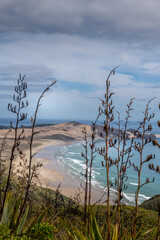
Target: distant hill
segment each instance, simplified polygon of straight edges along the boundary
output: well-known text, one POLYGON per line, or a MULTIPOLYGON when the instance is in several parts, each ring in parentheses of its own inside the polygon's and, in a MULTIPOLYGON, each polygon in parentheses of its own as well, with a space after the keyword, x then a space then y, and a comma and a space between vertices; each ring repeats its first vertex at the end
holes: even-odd
MULTIPOLYGON (((56 124, 37 124, 34 126, 39 127, 43 127, 55 125, 56 124)), ((31 128, 32 126, 31 125, 27 126, 29 125, 22 125, 18 128, 31 128)), ((0 129, 9 129, 12 127, 8 126, 4 126, 2 125, 1 124, 0 129)))
MULTIPOLYGON (((106 134, 104 130, 104 126, 102 125, 97 124, 96 127, 98 134, 98 136, 103 137, 105 137, 106 134)), ((115 128, 113 128, 111 129, 113 130, 109 129, 109 137, 112 138, 117 138, 118 134, 119 134, 119 130, 115 128)), ((126 134, 128 137, 129 138, 133 138, 131 137, 138 138, 140 137, 136 134, 135 136, 134 132, 135 130, 131 128, 128 130, 127 130, 126 134)), ((151 137, 149 138, 153 139, 157 138, 156 134, 150 133, 145 133, 144 137, 146 138, 151 137)))
MULTIPOLYGON (((63 124, 61 123, 55 123, 57 124, 53 123, 53 124, 48 123, 44 123, 40 124, 39 123, 34 126, 36 127, 44 127, 58 125, 63 124)), ((70 121, 72 122, 65 122, 63 123, 68 123, 74 125, 72 126, 77 126, 82 125, 84 124, 74 121, 70 121)), ((19 128, 32 128, 32 125, 20 125, 19 128)), ((10 129, 10 126, 8 126, 0 125, 0 129, 10 129)))
POLYGON ((141 203, 139 207, 141 207, 147 210, 151 210, 158 211, 158 199, 160 199, 160 194, 154 196, 148 200, 144 201, 142 204, 141 203))

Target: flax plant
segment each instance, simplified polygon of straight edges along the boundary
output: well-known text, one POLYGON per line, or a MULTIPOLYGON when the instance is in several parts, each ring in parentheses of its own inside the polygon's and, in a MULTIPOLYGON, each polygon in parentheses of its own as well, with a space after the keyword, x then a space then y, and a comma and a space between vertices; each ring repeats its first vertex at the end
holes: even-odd
POLYGON ((80 155, 85 159, 85 171, 84 175, 82 172, 82 176, 83 174, 85 178, 85 185, 84 189, 85 193, 84 198, 84 220, 85 226, 87 226, 87 222, 88 208, 88 176, 89 166, 88 151, 88 141, 86 127, 84 127, 82 131, 82 132, 84 135, 84 142, 83 146, 85 150, 85 152, 80 155))
POLYGON ((92 209, 91 201, 92 191, 92 179, 93 163, 96 156, 97 151, 96 146, 96 139, 95 141, 96 133, 96 124, 98 120, 99 116, 98 114, 96 121, 91 123, 93 124, 91 126, 92 130, 91 141, 89 144, 88 140, 89 136, 87 136, 87 134, 86 127, 83 128, 82 132, 84 135, 84 142, 83 146, 85 150, 84 154, 83 151, 81 155, 84 158, 85 162, 85 166, 86 166, 84 175, 82 172, 82 174, 85 178, 85 187, 83 187, 85 192, 84 203, 84 212, 85 212, 84 216, 85 226, 87 225, 88 229, 88 233, 89 231, 90 225, 89 227, 90 221, 89 223, 90 216, 92 209), (88 149, 90 149, 90 158, 88 155, 88 149))
POLYGON ((110 91, 110 77, 115 74, 115 72, 116 68, 114 68, 109 74, 106 81, 106 92, 104 98, 104 100, 101 100, 101 106, 99 107, 99 111, 100 117, 102 114, 105 118, 103 126, 103 131, 101 134, 101 138, 102 136, 105 140, 105 144, 104 148, 100 149, 99 152, 101 156, 103 156, 105 164, 106 169, 107 191, 107 222, 108 228, 107 239, 110 240, 110 228, 111 224, 110 219, 110 186, 111 184, 109 178, 109 170, 112 164, 112 160, 109 156, 110 141, 109 137, 109 133, 113 131, 113 127, 112 129, 110 123, 113 122, 114 118, 113 110, 114 108, 112 101, 112 96, 114 93, 110 91))
MULTIPOLYGON (((157 231, 157 235, 156 240, 160 239, 159 238, 160 228, 160 197, 158 200, 158 222, 157 226, 158 224, 157 231)), ((159 165, 155 166, 152 162, 152 165, 151 162, 148 166, 150 170, 156 171, 155 172, 160 174, 160 167, 159 165)), ((160 145, 156 139, 153 139, 152 143, 154 143, 152 144, 160 149, 160 145)), ((160 121, 157 122, 158 127, 160 127, 160 121)), ((160 109, 160 103, 159 105, 159 111, 160 109)))
POLYGON ((2 176, 6 169, 5 164, 4 164, 6 161, 6 155, 4 155, 4 153, 7 147, 6 148, 8 134, 13 130, 9 129, 5 134, 2 141, 0 151, 0 210, 2 207, 2 185, 5 183, 2 183, 2 176))
POLYGON ((140 189, 145 185, 154 181, 154 177, 151 181, 149 178, 146 178, 146 181, 144 182, 141 181, 141 177, 143 166, 146 163, 155 158, 155 157, 156 156, 151 154, 146 157, 144 157, 144 150, 147 144, 149 144, 151 141, 151 137, 146 134, 152 131, 152 126, 150 123, 151 119, 153 119, 154 115, 149 113, 150 108, 150 104, 153 99, 152 99, 147 103, 146 108, 144 114, 143 120, 139 123, 139 127, 138 128, 135 132, 135 134, 138 139, 136 139, 134 143, 134 147, 135 151, 137 151, 139 155, 139 163, 136 165, 134 162, 130 163, 133 167, 134 169, 137 173, 138 180, 138 184, 137 189, 135 195, 135 208, 133 218, 133 224, 132 233, 132 237, 135 238, 136 232, 137 215, 138 211, 138 202, 140 189))
POLYGON ((11 127, 14 131, 14 140, 13 145, 11 149, 10 159, 8 175, 7 176, 7 180, 6 187, 4 193, 3 202, 1 210, 1 214, 3 211, 4 205, 7 193, 9 189, 11 177, 12 175, 13 161, 15 157, 15 152, 17 148, 20 144, 21 140, 24 138, 23 133, 24 133, 24 129, 18 131, 19 125, 20 122, 27 118, 27 113, 24 113, 20 111, 28 106, 28 101, 24 101, 24 100, 26 97, 26 93, 27 85, 25 81, 25 76, 23 76, 19 75, 19 77, 17 81, 17 85, 15 87, 15 94, 13 95, 13 99, 15 103, 15 105, 9 103, 8 106, 8 110, 14 114, 16 115, 16 121, 15 128, 12 124, 12 122, 10 123, 11 127))
POLYGON ((33 167, 32 163, 33 161, 33 156, 34 158, 35 154, 33 154, 33 144, 34 136, 39 132, 35 130, 35 127, 37 118, 38 110, 40 106, 41 99, 43 98, 45 93, 50 90, 51 87, 56 84, 56 81, 54 81, 49 85, 47 86, 40 96, 37 102, 35 113, 33 118, 31 118, 32 125, 31 134, 29 145, 29 157, 28 174, 27 183, 25 195, 24 200, 22 206, 20 210, 20 215, 19 213, 18 222, 22 214, 26 204, 28 195, 29 194, 29 190, 32 182, 32 177, 33 179, 34 174, 36 174, 37 167, 40 167, 40 165, 36 166, 34 165, 33 167))
POLYGON ((90 156, 89 171, 89 186, 88 207, 89 205, 88 214, 88 233, 89 231, 89 221, 92 209, 91 204, 92 188, 92 177, 93 163, 96 156, 97 151, 96 147, 96 143, 95 139, 96 135, 96 124, 97 120, 93 123, 92 124, 92 130, 91 143, 89 145, 91 153, 90 156))
POLYGON ((124 127, 123 129, 121 125, 120 114, 118 111, 118 123, 116 123, 118 127, 117 131, 115 131, 115 136, 116 134, 117 141, 111 139, 110 142, 110 147, 114 147, 117 151, 117 157, 113 162, 117 170, 117 178, 115 178, 115 182, 111 184, 113 185, 112 186, 116 191, 117 195, 117 199, 115 203, 117 204, 117 213, 118 233, 119 238, 120 236, 120 226, 121 228, 120 219, 120 211, 121 201, 123 197, 123 196, 122 192, 127 189, 128 186, 126 184, 128 178, 127 174, 127 170, 130 166, 129 160, 133 157, 132 151, 133 145, 133 138, 129 138, 129 136, 127 133, 127 129, 129 121, 130 116, 131 118, 130 112, 132 111, 133 97, 127 105, 127 107, 124 127), (129 146, 127 146, 127 142, 129 142, 129 146))

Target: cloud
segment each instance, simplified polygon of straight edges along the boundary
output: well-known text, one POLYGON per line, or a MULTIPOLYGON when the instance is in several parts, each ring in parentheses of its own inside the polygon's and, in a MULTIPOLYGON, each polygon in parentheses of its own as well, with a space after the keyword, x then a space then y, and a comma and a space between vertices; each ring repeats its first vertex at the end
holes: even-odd
MULTIPOLYGON (((105 90, 105 82, 107 75, 112 68, 119 65, 115 76, 111 78, 111 89, 116 93, 114 96, 114 102, 117 107, 117 110, 121 109, 123 118, 125 115, 126 105, 131 97, 136 97, 135 106, 136 117, 138 117, 140 111, 144 109, 144 99, 149 100, 150 97, 159 96, 159 78, 158 65, 160 53, 160 47, 156 45, 146 47, 146 46, 140 43, 132 43, 125 41, 117 41, 112 39, 96 38, 89 38, 85 36, 69 34, 46 33, 12 32, 1 33, 0 50, 1 48, 0 63, 0 85, 2 94, 0 98, 2 111, 12 99, 12 95, 17 78, 19 73, 26 74, 26 79, 28 86, 27 98, 29 99, 29 111, 32 115, 37 100, 41 92, 47 84, 49 84, 55 77, 58 81, 54 89, 51 93, 47 93, 39 113, 39 117, 69 119, 95 119, 100 102, 98 98, 103 98, 105 90), (5 99, 2 97, 6 95, 5 99)), ((158 98, 153 104, 155 109, 158 104, 158 98)))
POLYGON ((62 0, 58 1, 54 0, 28 0, 30 1, 22 0, 6 0, 0 2, 0 32, 9 31, 22 31, 35 32, 58 33, 75 34, 92 37, 104 37, 110 39, 114 39, 118 40, 123 39, 133 42, 139 40, 152 42, 156 41, 159 42, 160 36, 159 27, 160 29, 160 16, 159 12, 160 4, 157 0, 145 0, 145 4, 143 0, 111 0, 99 0, 101 1, 93 0, 62 0))
POLYGON ((105 84, 106 77, 111 69, 116 66, 121 65, 117 68, 117 72, 112 82, 112 87, 115 92, 122 92, 122 96, 124 99, 124 92, 132 97, 138 95, 138 90, 143 88, 145 86, 151 87, 150 82, 151 77, 155 87, 159 84, 159 74, 155 75, 155 70, 148 65, 148 62, 155 62, 155 59, 159 59, 160 49, 155 46, 152 49, 144 48, 140 45, 134 44, 131 45, 126 42, 119 42, 101 39, 88 39, 90 38, 75 35, 57 34, 45 34, 39 33, 35 34, 25 33, 13 33, 5 35, 2 42, 0 42, 1 53, 0 58, 0 85, 15 85, 15 83, 19 73, 26 74, 26 80, 31 87, 31 91, 40 92, 46 84, 51 82, 55 78, 58 80, 57 87, 67 91, 72 89, 76 89, 81 92, 87 90, 91 92, 97 91, 96 97, 100 97, 99 92, 105 84))
MULTIPOLYGON (((47 76, 54 77, 62 81, 90 83, 98 85, 103 85, 107 74, 109 70, 118 65, 120 65, 118 71, 121 75, 124 79, 119 82, 124 81, 125 78, 132 78, 136 74, 140 76, 140 74, 155 74, 155 69, 151 68, 147 63, 152 61, 153 62, 158 61, 160 52, 160 50, 156 45, 151 48, 146 48, 139 44, 130 44, 126 42, 119 42, 101 39, 90 39, 82 36, 61 34, 45 34, 39 33, 35 34, 25 33, 12 33, 3 35, 3 40, 0 44, 1 51, 0 60, 0 66, 4 67, 6 72, 8 67, 14 66, 15 71, 13 70, 16 75, 20 72, 28 75, 28 71, 32 75, 33 79, 36 71, 40 73, 36 77, 41 81, 41 79, 47 76)), ((143 81, 139 77, 138 81, 143 81)), ((156 74, 159 74, 157 70, 156 74)))
POLYGON ((144 72, 151 74, 160 74, 160 62, 159 61, 155 61, 151 62, 149 61, 147 62, 142 65, 142 70, 143 68, 144 72))
POLYGON ((10 65, 2 67, 0 67, 0 83, 1 87, 6 86, 8 89, 12 87, 11 86, 16 85, 16 82, 19 77, 19 75, 20 73, 23 77, 25 74, 27 81, 27 83, 30 85, 38 87, 46 85, 48 82, 48 84, 54 79, 53 76, 53 70, 48 68, 44 66, 36 65, 22 65, 18 64, 16 65, 10 65))
POLYGON ((155 88, 158 89, 160 88, 160 85, 158 84, 153 85, 151 84, 147 84, 149 85, 144 85, 144 88, 155 89, 155 88))

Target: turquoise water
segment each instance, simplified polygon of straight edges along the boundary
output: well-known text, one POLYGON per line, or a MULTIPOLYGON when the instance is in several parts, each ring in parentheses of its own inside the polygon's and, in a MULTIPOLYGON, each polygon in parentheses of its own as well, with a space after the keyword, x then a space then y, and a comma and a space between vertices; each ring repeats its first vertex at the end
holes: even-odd
MULTIPOLYGON (((59 161, 63 163, 67 172, 75 178, 79 179, 79 180, 83 181, 85 179, 81 173, 85 173, 85 165, 84 160, 81 156, 81 153, 84 152, 84 149, 81 142, 77 142, 67 146, 62 147, 56 153, 56 157, 59 161)), ((160 174, 156 173, 148 169, 148 163, 143 165, 142 177, 141 178, 141 183, 145 182, 147 177, 151 179, 154 177, 155 179, 154 183, 148 184, 141 188, 139 198, 139 203, 143 202, 144 200, 148 199, 153 196, 160 193, 160 174)), ((104 166, 103 168, 101 162, 103 159, 98 153, 95 159, 93 165, 92 184, 97 188, 103 189, 106 185, 106 171, 104 166)), ((124 198, 124 202, 130 204, 134 204, 135 193, 137 186, 137 172, 133 170, 133 166, 128 169, 128 179, 127 184, 128 188, 123 192, 124 198)), ((152 143, 149 143, 144 150, 144 159, 149 154, 155 154, 156 158, 149 163, 154 163, 155 167, 158 163, 160 166, 160 150, 152 145, 152 143)), ((110 180, 114 182, 116 177, 116 168, 111 166, 110 171, 110 180)), ((117 158, 117 153, 115 149, 111 147, 109 154, 113 159, 117 158)), ((134 155, 131 161, 136 164, 139 160, 139 154, 133 150, 134 155)), ((97 148, 103 146, 104 146, 104 141, 99 140, 97 143, 97 148)), ((110 189, 113 191, 114 193, 114 189, 110 189)))

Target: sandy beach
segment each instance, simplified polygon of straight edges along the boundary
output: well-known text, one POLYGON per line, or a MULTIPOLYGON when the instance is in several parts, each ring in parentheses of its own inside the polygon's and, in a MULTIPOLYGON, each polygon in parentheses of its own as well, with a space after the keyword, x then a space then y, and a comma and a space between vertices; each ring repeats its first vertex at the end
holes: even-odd
MULTIPOLYGON (((60 190, 65 196, 74 198, 78 193, 80 194, 81 202, 83 202, 84 196, 84 191, 80 184, 84 185, 84 184, 71 176, 67 172, 62 163, 58 162, 56 158, 53 157, 55 151, 62 146, 66 145, 71 144, 76 141, 81 141, 83 138, 82 130, 85 126, 89 138, 92 132, 91 126, 77 123, 78 122, 68 122, 49 126, 37 127, 35 130, 39 132, 39 133, 35 135, 33 147, 33 154, 37 153, 36 154, 33 163, 40 162, 44 165, 39 169, 39 177, 42 187, 52 188, 50 189, 56 190, 59 184, 61 184, 60 190)), ((29 150, 27 142, 28 142, 30 137, 31 129, 25 128, 24 135, 25 133, 25 139, 23 141, 21 146, 25 153, 27 158, 29 155, 29 150)), ((92 186, 92 202, 93 204, 99 200, 104 193, 104 189, 97 189, 92 186)), ((11 148, 14 135, 14 131, 8 134, 7 147, 6 151, 8 156, 11 148)), ((20 160, 18 156, 14 159, 14 167, 16 168, 20 160)), ((0 137, 2 141, 2 139, 7 130, 3 129, 4 130, 0 130, 0 137)), ((106 193, 101 201, 103 203, 106 199, 106 193)), ((110 201, 113 202, 113 199, 110 201)))

